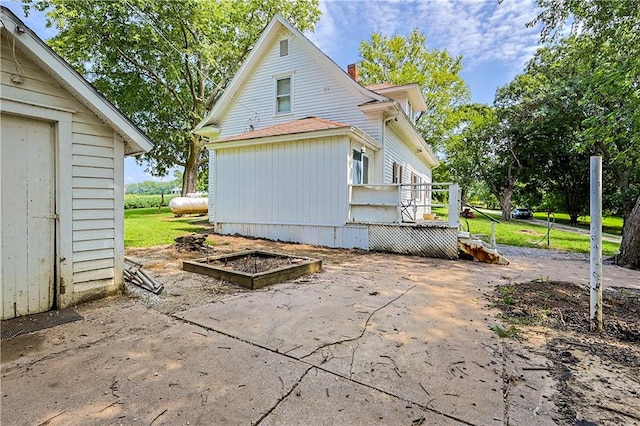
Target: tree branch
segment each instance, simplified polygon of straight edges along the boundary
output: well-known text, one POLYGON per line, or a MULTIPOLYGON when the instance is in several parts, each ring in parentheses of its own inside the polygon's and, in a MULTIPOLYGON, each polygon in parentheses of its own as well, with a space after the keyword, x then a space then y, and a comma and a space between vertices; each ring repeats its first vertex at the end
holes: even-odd
POLYGON ((172 94, 183 111, 186 111, 185 106, 183 102, 180 98, 178 93, 172 88, 158 75, 155 72, 145 65, 131 57, 119 47, 117 45, 115 48, 120 55, 134 66, 140 69, 146 73, 148 77, 154 80, 155 82, 163 87, 172 94))

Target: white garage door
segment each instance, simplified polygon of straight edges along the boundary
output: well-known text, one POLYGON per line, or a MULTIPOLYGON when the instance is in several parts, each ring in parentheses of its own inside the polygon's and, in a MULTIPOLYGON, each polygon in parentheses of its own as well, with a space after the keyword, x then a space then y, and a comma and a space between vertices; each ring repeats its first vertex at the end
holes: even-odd
POLYGON ((1 123, 0 170, 1 196, 1 290, 2 320, 52 309, 55 277, 54 212, 55 165, 53 128, 51 123, 12 115, 2 114, 0 118, 1 123))

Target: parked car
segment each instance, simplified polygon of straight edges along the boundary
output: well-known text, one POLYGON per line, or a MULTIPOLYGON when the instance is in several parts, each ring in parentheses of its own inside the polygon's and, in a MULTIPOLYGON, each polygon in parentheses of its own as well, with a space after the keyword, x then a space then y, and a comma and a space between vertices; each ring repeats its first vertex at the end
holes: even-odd
POLYGON ((533 214, 530 208, 517 208, 512 211, 511 216, 512 218, 517 219, 531 219, 533 218, 533 214))

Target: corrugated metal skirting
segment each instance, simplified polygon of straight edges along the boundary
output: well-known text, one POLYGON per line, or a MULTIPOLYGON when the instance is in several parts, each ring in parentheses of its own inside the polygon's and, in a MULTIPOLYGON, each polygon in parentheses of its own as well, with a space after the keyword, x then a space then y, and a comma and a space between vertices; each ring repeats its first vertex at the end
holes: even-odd
POLYGON ((369 250, 415 255, 434 258, 458 259, 458 241, 457 236, 458 232, 457 228, 441 227, 425 227, 389 225, 369 225, 369 250))

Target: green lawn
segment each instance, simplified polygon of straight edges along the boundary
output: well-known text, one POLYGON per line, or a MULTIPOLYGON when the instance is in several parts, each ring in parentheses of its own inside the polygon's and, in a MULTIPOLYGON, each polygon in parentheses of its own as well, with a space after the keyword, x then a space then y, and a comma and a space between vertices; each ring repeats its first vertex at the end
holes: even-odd
MULTIPOLYGON (((201 224, 206 221, 206 217, 197 217, 177 218, 164 207, 159 213, 157 208, 125 210, 125 247, 142 247, 171 244, 176 237, 202 230, 201 224)), ((529 247, 547 248, 545 235, 547 231, 546 225, 542 226, 525 221, 502 222, 495 225, 497 243, 507 245, 529 247)), ((590 240, 589 235, 581 235, 552 228, 549 248, 557 250, 584 253, 589 253, 590 247, 590 240)), ((487 241, 491 233, 489 219, 485 218, 478 214, 476 219, 461 220, 463 230, 467 231, 467 223, 472 234, 485 234, 487 241)), ((619 248, 619 244, 604 241, 603 246, 603 254, 607 256, 613 255, 619 248)), ((446 216, 437 210, 436 212, 446 220, 446 216)), ((499 215, 493 213, 491 216, 499 220, 499 215)))
MULTIPOLYGON (((606 233, 617 235, 622 235, 623 219, 620 217, 604 217, 602 224, 602 231, 606 233)), ((569 215, 565 213, 554 213, 555 219, 557 223, 565 225, 570 225, 569 215)), ((589 229, 590 225, 590 216, 582 216, 578 218, 577 227, 589 229)), ((545 212, 534 212, 534 218, 547 221, 547 216, 545 212)))
POLYGON ((206 217, 200 217, 176 218, 165 206, 159 213, 157 208, 145 208, 125 210, 124 215, 124 241, 125 247, 146 247, 158 245, 165 245, 172 244, 177 237, 202 230, 202 226, 197 225, 203 221, 206 221, 206 217))
MULTIPOLYGON (((498 214, 489 214, 501 222, 495 225, 496 242, 500 244, 524 247, 550 248, 555 250, 584 253, 590 253, 590 235, 583 235, 552 228, 550 235, 550 243, 548 247, 546 237, 547 225, 538 225, 522 220, 513 220, 509 222, 502 222, 498 214)), ((491 233, 489 220, 476 213, 477 218, 467 220, 461 218, 462 227, 466 232, 468 223, 471 234, 486 234, 488 239, 491 233)), ((615 254, 619 249, 619 244, 603 241, 603 254, 607 256, 615 254)))

